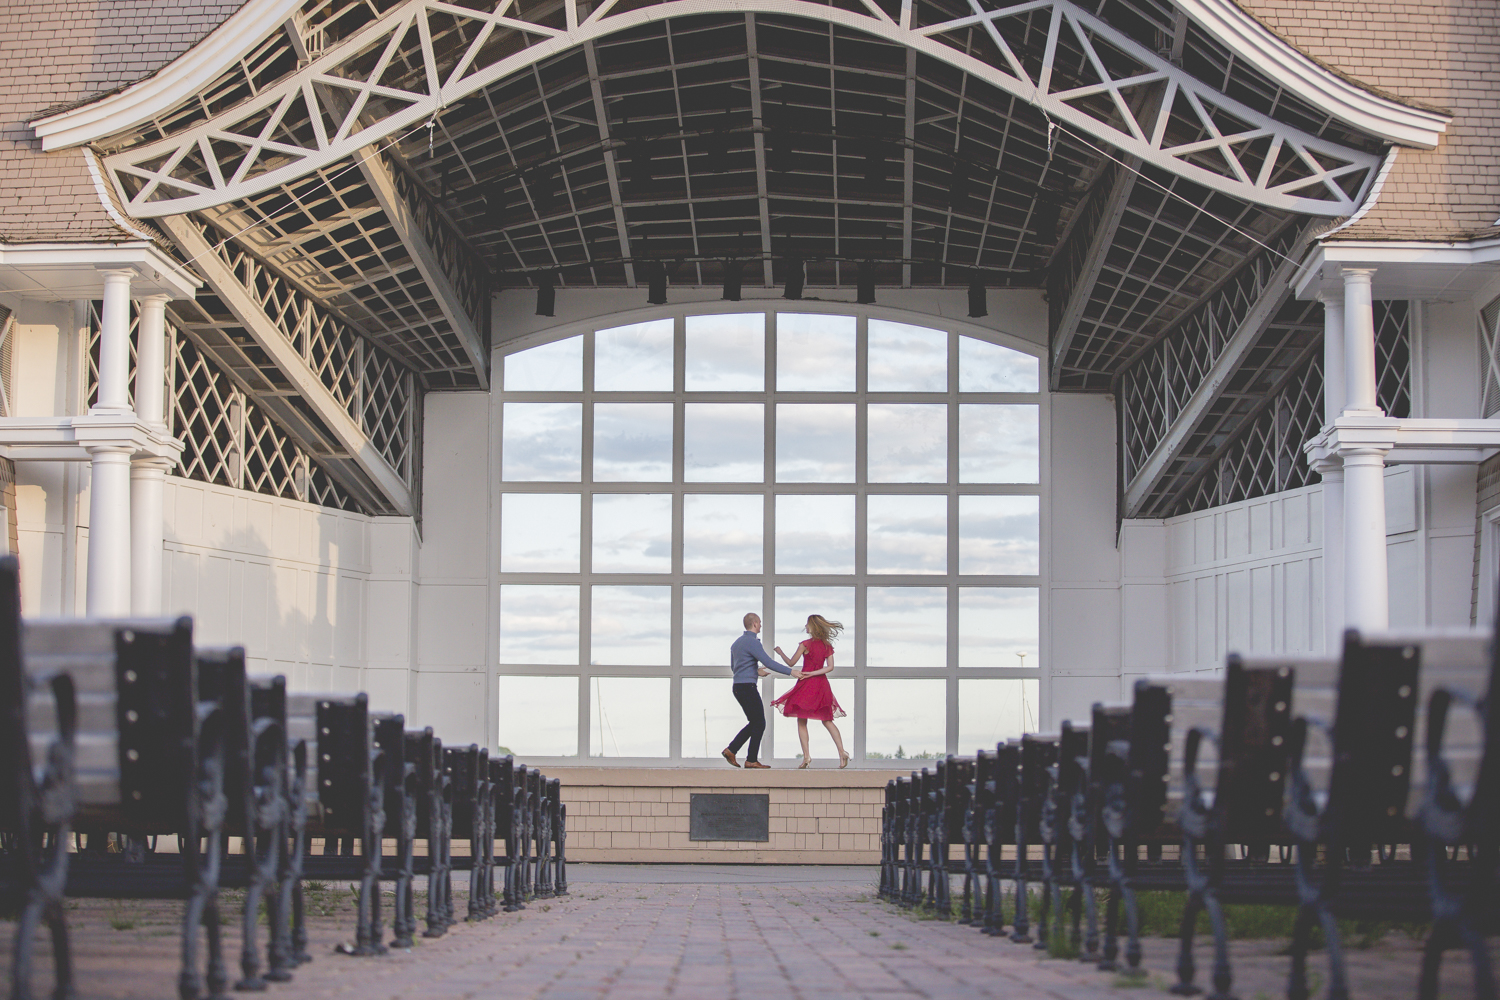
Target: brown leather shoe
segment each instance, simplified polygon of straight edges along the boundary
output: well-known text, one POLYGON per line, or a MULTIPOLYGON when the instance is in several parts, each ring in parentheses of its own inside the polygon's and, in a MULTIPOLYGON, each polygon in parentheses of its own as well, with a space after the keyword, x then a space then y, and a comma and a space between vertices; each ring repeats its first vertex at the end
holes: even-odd
POLYGON ((737 760, 736 755, 732 750, 726 748, 721 751, 722 755, 731 766, 737 767, 741 766, 737 760))
POLYGON ((742 766, 747 769, 769 769, 770 766, 757 761, 755 762, 748 762, 742 766))

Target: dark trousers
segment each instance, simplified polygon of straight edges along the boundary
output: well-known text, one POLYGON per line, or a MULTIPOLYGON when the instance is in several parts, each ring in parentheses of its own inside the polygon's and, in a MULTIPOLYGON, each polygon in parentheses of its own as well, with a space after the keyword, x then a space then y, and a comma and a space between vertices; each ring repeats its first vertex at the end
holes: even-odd
POLYGON ((735 683, 732 687, 734 696, 739 703, 747 718, 747 723, 731 742, 728 748, 737 753, 742 745, 748 740, 749 746, 745 763, 757 762, 761 741, 766 728, 766 719, 758 685, 754 683, 735 683))

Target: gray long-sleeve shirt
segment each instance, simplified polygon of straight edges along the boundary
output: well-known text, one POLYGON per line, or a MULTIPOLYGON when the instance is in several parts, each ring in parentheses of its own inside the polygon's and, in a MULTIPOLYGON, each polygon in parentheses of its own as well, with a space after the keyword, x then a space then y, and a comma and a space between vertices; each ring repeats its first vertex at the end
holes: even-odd
POLYGON ((757 633, 747 630, 731 645, 731 666, 733 673, 733 683, 758 683, 757 662, 763 664, 769 669, 788 676, 792 673, 790 669, 777 663, 765 650, 757 633))

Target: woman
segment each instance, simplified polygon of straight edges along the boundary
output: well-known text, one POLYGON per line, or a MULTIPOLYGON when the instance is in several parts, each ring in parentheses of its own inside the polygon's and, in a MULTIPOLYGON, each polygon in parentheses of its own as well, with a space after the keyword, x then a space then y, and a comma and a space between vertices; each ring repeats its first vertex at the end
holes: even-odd
POLYGON ((797 682, 791 691, 771 703, 786 717, 797 719, 803 760, 798 769, 806 768, 812 763, 809 748, 808 719, 822 721, 834 741, 840 757, 840 769, 847 767, 851 755, 845 751, 839 731, 832 720, 845 715, 833 694, 827 675, 834 669, 834 649, 831 641, 844 629, 842 625, 815 614, 808 617, 804 631, 811 637, 800 643, 791 659, 777 646, 775 651, 794 671, 797 682), (805 665, 801 671, 794 670, 805 657, 805 665))

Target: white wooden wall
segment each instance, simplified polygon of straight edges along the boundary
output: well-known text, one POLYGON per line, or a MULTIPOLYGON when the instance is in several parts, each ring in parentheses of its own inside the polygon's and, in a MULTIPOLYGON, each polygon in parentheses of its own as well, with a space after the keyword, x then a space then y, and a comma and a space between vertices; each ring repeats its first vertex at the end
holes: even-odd
POLYGON ((1166 588, 1171 627, 1168 667, 1175 670, 1219 669, 1229 652, 1315 653, 1323 651, 1323 584, 1321 486, 1312 486, 1166 520, 1166 588))
POLYGON ((369 566, 369 517, 172 477, 165 492, 164 611, 193 615, 196 641, 205 644, 244 644, 253 670, 285 673, 291 685, 304 689, 337 690, 357 686, 364 658, 369 566))

